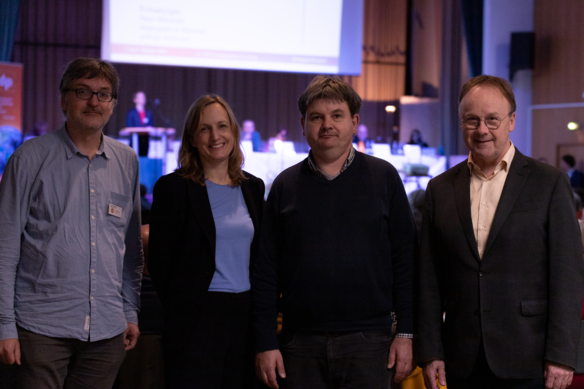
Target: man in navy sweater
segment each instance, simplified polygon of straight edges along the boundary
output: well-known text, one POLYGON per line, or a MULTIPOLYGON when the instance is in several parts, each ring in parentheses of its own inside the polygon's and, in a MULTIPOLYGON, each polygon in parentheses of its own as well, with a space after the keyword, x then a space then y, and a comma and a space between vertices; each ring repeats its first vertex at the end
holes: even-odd
POLYGON ((351 86, 337 77, 317 76, 299 98, 302 131, 312 149, 307 159, 281 173, 273 183, 266 205, 260 245, 260 253, 252 280, 253 306, 256 355, 256 371, 260 379, 271 388, 278 388, 281 383, 287 388, 388 388, 395 369, 395 381, 399 382, 409 374, 412 368, 413 308, 413 263, 417 242, 415 226, 401 179, 393 166, 382 160, 355 151, 351 143, 359 122, 361 99, 351 86), (279 345, 276 336, 278 311, 283 313, 283 328, 279 345), (392 335, 392 310, 397 314, 397 335, 392 335))

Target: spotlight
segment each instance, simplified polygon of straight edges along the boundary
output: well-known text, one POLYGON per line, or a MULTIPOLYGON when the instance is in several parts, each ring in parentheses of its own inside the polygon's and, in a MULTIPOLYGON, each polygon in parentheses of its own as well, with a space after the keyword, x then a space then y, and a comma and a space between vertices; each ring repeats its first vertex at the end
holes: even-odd
POLYGON ((576 122, 570 122, 567 124, 567 128, 572 131, 580 129, 580 124, 576 122))
POLYGON ((395 112, 396 111, 396 107, 392 105, 388 105, 385 107, 385 111, 389 113, 391 112, 395 112))

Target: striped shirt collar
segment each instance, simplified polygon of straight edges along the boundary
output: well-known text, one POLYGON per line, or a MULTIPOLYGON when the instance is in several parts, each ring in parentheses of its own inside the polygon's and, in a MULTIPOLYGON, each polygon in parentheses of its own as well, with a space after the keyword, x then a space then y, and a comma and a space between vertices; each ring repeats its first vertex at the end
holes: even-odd
POLYGON ((329 180, 331 180, 335 178, 343 172, 350 166, 354 159, 356 154, 355 149, 351 147, 349 154, 339 173, 333 176, 328 175, 320 170, 316 165, 313 160, 312 155, 312 151, 310 151, 307 159, 309 167, 312 171, 329 180))

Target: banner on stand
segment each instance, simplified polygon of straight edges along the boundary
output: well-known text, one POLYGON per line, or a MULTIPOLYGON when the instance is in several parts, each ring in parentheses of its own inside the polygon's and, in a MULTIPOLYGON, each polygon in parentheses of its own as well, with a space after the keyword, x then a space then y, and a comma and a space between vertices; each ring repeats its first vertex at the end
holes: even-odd
POLYGON ((2 62, 0 62, 0 179, 7 162, 16 149, 22 142, 22 135, 23 131, 22 126, 22 89, 23 69, 22 64, 2 62))

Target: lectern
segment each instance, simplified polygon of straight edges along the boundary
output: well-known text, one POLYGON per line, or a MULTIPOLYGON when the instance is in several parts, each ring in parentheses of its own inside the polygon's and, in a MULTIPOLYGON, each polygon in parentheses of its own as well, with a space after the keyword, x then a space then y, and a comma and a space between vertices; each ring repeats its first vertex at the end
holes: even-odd
POLYGON ((138 144, 138 136, 141 135, 157 136, 161 137, 164 154, 162 158, 162 171, 166 173, 166 155, 168 144, 168 135, 175 135, 175 128, 153 127, 128 127, 120 130, 119 135, 122 136, 131 136, 132 140, 132 146, 135 151, 137 155, 139 155, 138 144))

